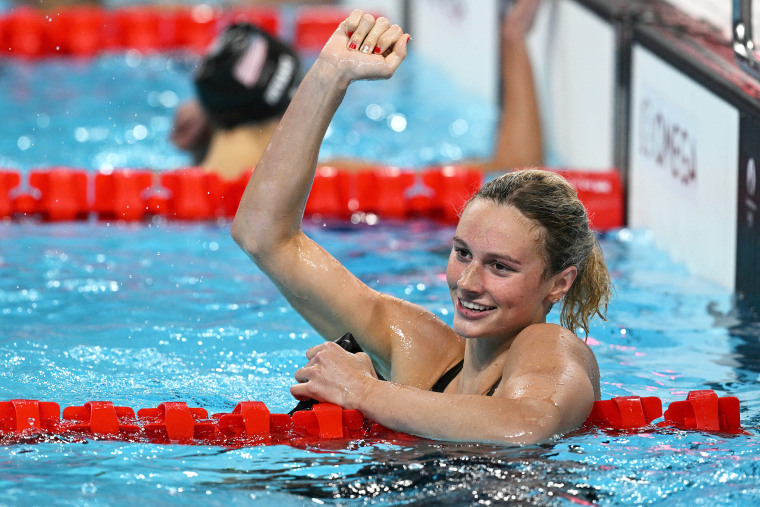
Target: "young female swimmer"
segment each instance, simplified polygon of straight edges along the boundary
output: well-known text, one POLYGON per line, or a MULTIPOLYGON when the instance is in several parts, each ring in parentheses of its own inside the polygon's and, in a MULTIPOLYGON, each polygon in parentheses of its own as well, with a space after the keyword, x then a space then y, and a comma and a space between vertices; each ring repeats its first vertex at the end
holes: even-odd
POLYGON ((455 310, 453 329, 422 307, 371 289, 301 231, 302 214, 313 180, 322 138, 351 81, 390 78, 405 58, 410 37, 398 26, 356 10, 335 31, 300 85, 247 188, 232 226, 232 237, 278 287, 288 300, 325 339, 331 340, 350 331, 367 354, 350 354, 331 341, 307 350, 308 363, 296 372, 292 394, 297 398, 331 402, 348 409, 355 409, 386 427, 432 439, 496 443, 536 443, 579 427, 589 415, 594 401, 600 399, 599 370, 591 349, 569 329, 587 328, 590 317, 605 312, 611 284, 599 246, 588 226, 587 216, 573 189, 561 178, 547 171, 532 170, 509 173, 485 185, 464 209, 455 233, 446 276, 455 310), (546 314, 563 297, 562 326, 546 323, 546 314), (389 381, 377 380, 376 371, 389 381))

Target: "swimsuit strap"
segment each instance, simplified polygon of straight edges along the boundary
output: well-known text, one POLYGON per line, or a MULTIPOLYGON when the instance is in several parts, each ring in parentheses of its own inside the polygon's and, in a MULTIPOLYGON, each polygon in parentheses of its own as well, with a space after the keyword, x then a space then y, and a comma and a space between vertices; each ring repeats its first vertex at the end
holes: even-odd
POLYGON ((433 385, 430 391, 435 392, 442 393, 445 389, 458 374, 462 370, 463 366, 463 359, 443 374, 439 380, 433 385))
POLYGON ((500 384, 502 378, 499 378, 493 385, 486 394, 486 396, 492 396, 500 384))
MULTIPOLYGON (((448 370, 443 375, 429 391, 442 393, 451 382, 461 371, 463 367, 463 359, 461 361, 448 370)), ((492 386, 486 394, 486 396, 492 396, 500 384, 502 378, 499 378, 492 386)))

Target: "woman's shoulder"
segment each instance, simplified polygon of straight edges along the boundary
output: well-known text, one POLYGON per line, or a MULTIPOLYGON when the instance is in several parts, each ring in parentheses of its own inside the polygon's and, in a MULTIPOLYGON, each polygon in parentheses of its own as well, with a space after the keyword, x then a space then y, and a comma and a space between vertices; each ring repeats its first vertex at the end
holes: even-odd
POLYGON ((552 352, 552 354, 581 356, 585 359, 589 356, 593 357, 593 353, 586 340, 582 339, 570 330, 560 325, 549 323, 531 324, 517 335, 511 347, 512 350, 527 349, 534 355, 541 351, 552 352))
POLYGON ((536 323, 525 327, 517 336, 515 341, 520 340, 524 340, 528 338, 535 339, 545 339, 564 340, 572 338, 578 339, 577 335, 565 327, 554 323, 536 323))
POLYGON ((532 364, 540 369, 560 369, 565 370, 569 367, 579 372, 583 372, 591 382, 596 399, 600 397, 600 376, 598 364, 594 354, 587 342, 568 329, 559 325, 547 323, 529 325, 516 337, 510 349, 512 360, 532 364))
POLYGON ((532 324, 523 329, 518 335, 516 339, 524 339, 527 337, 534 339, 549 339, 576 342, 584 343, 584 340, 580 338, 574 333, 572 331, 561 325, 552 323, 538 323, 536 324, 532 324))

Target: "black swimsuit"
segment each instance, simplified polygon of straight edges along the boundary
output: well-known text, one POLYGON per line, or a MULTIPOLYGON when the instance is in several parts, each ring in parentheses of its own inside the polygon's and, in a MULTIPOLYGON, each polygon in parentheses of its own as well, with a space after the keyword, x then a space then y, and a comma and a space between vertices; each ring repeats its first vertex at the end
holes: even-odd
MULTIPOLYGON (((442 393, 445 389, 461 371, 463 367, 463 359, 443 374, 439 380, 431 387, 430 391, 435 392, 442 393)), ((492 396, 495 391, 501 382, 501 377, 489 390, 486 394, 486 396, 492 396)))
MULTIPOLYGON (((431 387, 430 391, 434 392, 443 393, 446 388, 462 370, 464 361, 462 360, 444 373, 435 384, 431 387)), ((341 347, 348 351, 353 353, 362 352, 362 349, 350 333, 346 333, 336 341, 341 347)), ((486 396, 492 396, 501 382, 501 378, 499 378, 486 394, 486 396)), ((377 375, 380 380, 386 380, 378 373, 377 375)))
MULTIPOLYGON (((463 359, 446 372, 442 376, 433 386, 430 390, 434 392, 442 393, 451 382, 461 371, 463 367, 463 359)), ((349 352, 353 353, 362 352, 362 349, 350 333, 346 333, 340 338, 334 341, 336 343, 349 352)), ((287 414, 291 416, 298 411, 311 409, 316 402, 313 400, 302 400, 287 414)), ((492 396, 501 381, 501 377, 490 389, 485 395, 492 396)), ((377 376, 379 380, 385 380, 378 372, 377 376)))

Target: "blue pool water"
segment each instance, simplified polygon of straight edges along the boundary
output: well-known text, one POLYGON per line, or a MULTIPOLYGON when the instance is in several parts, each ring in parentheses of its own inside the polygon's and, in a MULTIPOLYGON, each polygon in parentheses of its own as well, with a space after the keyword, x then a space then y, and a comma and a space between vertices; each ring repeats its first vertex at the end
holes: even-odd
MULTIPOLYGON (((57 59, 0 62, 0 90, 7 99, 0 106, 5 122, 0 139, 0 167, 16 169, 25 172, 31 169, 61 165, 92 170, 122 168, 148 168, 160 171, 192 164, 191 158, 171 145, 169 137, 175 106, 193 96, 192 75, 198 56, 178 53, 172 57, 127 52, 122 54, 109 54, 89 60, 57 59)), ((357 158, 381 161, 385 164, 411 168, 487 157, 493 146, 493 131, 499 112, 493 104, 462 93, 438 70, 412 54, 391 81, 357 83, 349 90, 347 101, 361 106, 340 108, 327 133, 321 155, 324 161, 339 158, 357 158), (410 146, 409 138, 419 140, 410 146)), ((311 56, 304 55, 304 69, 311 56)))
MULTIPOLYGON (((164 401, 183 401, 218 412, 229 412, 239 400, 262 400, 276 413, 293 407, 288 388, 305 349, 320 340, 230 240, 228 225, 159 223, 143 225, 5 223, 0 226, 3 241, 0 304, 3 335, 0 344, 0 399, 36 398, 73 406, 101 398, 134 408, 153 407, 164 401)), ((554 443, 520 448, 423 443, 406 446, 354 446, 326 451, 270 446, 229 450, 213 447, 115 443, 111 442, 16 444, 0 448, 0 504, 40 504, 52 500, 99 506, 146 497, 161 503, 239 504, 251 498, 291 505, 349 502, 384 505, 435 498, 442 502, 473 504, 513 496, 526 504, 567 503, 573 498, 609 505, 669 500, 679 504, 752 504, 757 498, 758 437, 714 435, 692 431, 659 430, 616 437, 596 431, 563 437, 554 443)), ((618 291, 607 322, 595 322, 590 340, 601 365, 603 398, 627 394, 659 396, 665 404, 682 398, 691 389, 707 388, 741 399, 743 425, 751 430, 758 425, 758 323, 740 314, 727 291, 695 278, 656 249, 645 232, 618 231, 602 240, 618 291)), ((420 303, 450 322, 450 304, 442 273, 452 229, 425 221, 350 227, 311 225, 307 230, 368 283, 420 303)))
MULTIPOLYGON (((248 504, 317 505, 481 504, 560 505, 594 504, 755 505, 760 498, 757 426, 759 422, 760 325, 728 291, 691 274, 656 248, 647 231, 620 230, 600 237, 617 291, 606 322, 594 321, 589 341, 601 365, 603 398, 625 395, 658 396, 666 406, 698 388, 740 398, 746 435, 735 436, 662 429, 615 435, 597 431, 579 432, 539 446, 503 447, 425 442, 403 445, 356 442, 346 446, 299 449, 287 446, 232 448, 91 441, 0 444, 0 505, 248 504)), ((0 399, 33 398, 73 406, 95 399, 135 408, 154 407, 163 401, 184 401, 212 412, 229 412, 239 400, 262 400, 274 412, 288 411, 294 404, 287 390, 307 348, 321 341, 229 238, 229 223, 180 223, 159 220, 132 225, 92 221, 60 224, 19 221, 0 224, 0 399)), ((72 165, 93 170, 109 164, 169 169, 185 163, 165 139, 174 104, 188 96, 188 60, 120 55, 100 58, 92 62, 3 63, 0 88, 5 97, 16 92, 21 79, 35 90, 19 102, 3 102, 2 164, 25 170, 42 165, 72 165), (53 87, 48 84, 71 78, 71 84, 53 87)), ((495 112, 475 99, 449 105, 452 89, 425 85, 435 72, 418 61, 395 81, 355 88, 325 143, 326 154, 350 156, 380 144, 388 149, 377 155, 387 162, 416 167, 432 161, 483 155, 488 151, 495 112), (423 104, 406 102, 406 89, 426 91, 423 104), (396 132, 387 118, 403 113, 407 129, 396 132)), ((422 304, 450 323, 451 303, 442 277, 453 228, 425 221, 381 222, 377 226, 312 223, 306 229, 369 285, 422 304)))

